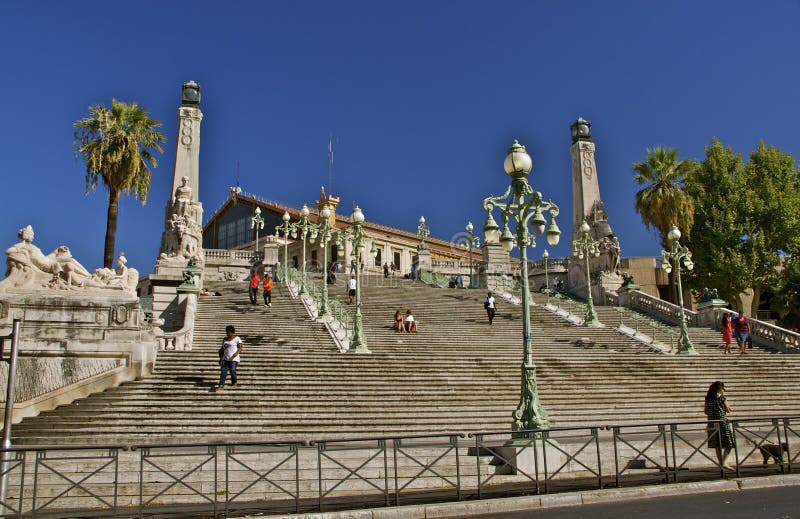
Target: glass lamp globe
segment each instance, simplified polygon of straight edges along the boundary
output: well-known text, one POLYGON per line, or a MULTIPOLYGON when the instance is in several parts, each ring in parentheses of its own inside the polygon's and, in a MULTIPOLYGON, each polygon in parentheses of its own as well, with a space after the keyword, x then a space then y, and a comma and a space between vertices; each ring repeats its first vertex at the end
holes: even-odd
POLYGON ((288 211, 285 211, 282 217, 282 219, 283 221, 288 223, 290 219, 290 215, 289 215, 288 211))
POLYGON ((260 207, 256 207, 254 212, 257 216, 261 214, 261 210, 260 207))
POLYGON ((546 260, 549 258, 549 254, 547 250, 545 249, 542 254, 542 258, 546 260))
POLYGON ((504 162, 504 170, 513 180, 522 179, 527 177, 532 168, 532 160, 525 147, 515 140, 509 150, 504 162))
POLYGON ((365 217, 363 213, 360 208, 356 206, 351 216, 354 222, 360 223, 364 223, 365 217))
POLYGON ((534 232, 537 236, 541 236, 544 233, 546 221, 540 209, 537 209, 531 221, 532 228, 534 232))
POLYGON ((504 230, 500 239, 503 249, 507 252, 511 252, 514 247, 514 238, 507 226, 504 230))
POLYGON ((310 214, 310 210, 308 209, 307 205, 304 205, 301 210, 301 216, 306 217, 310 214))
POLYGON ((584 233, 588 233, 590 229, 590 228, 587 222, 585 221, 581 224, 580 230, 584 233))
POLYGON ((557 246, 560 240, 560 236, 561 232, 556 223, 554 218, 551 218, 550 224, 546 232, 546 238, 549 245, 553 247, 557 246))
POLYGON ((426 224, 425 223, 425 219, 424 216, 420 216, 419 220, 419 224, 422 225, 426 224))
POLYGON ((320 214, 322 217, 322 218, 326 219, 330 218, 331 214, 331 212, 328 206, 324 206, 320 214))
POLYGON ((498 243, 501 234, 498 225, 490 213, 488 213, 487 218, 483 226, 483 230, 485 235, 486 241, 489 243, 498 243))
POLYGON ((470 220, 467 224, 466 227, 466 231, 471 234, 473 231, 474 227, 470 220))
POLYGON ((678 229, 674 224, 668 234, 668 239, 671 241, 676 241, 680 239, 682 235, 679 229, 678 229))

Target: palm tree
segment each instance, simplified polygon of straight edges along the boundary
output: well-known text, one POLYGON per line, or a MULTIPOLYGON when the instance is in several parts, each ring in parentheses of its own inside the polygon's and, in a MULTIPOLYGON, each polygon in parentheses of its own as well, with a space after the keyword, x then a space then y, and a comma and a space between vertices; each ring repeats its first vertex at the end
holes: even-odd
POLYGON ((131 194, 144 204, 149 193, 151 174, 149 167, 156 168, 157 162, 151 151, 163 152, 161 145, 167 139, 155 129, 161 126, 160 122, 152 120, 144 109, 135 103, 128 104, 112 99, 111 110, 101 104, 89 107, 90 116, 74 122, 76 155, 81 156, 86 164, 86 191, 95 191, 100 180, 109 189, 109 196, 104 253, 104 267, 112 268, 115 243, 120 195, 124 192, 131 194))
POLYGON ((694 163, 687 160, 677 160, 678 150, 674 148, 668 149, 660 146, 653 149, 647 149, 647 157, 645 161, 633 164, 633 169, 636 173, 634 179, 637 184, 644 187, 634 195, 636 199, 635 209, 641 216, 646 228, 658 230, 662 247, 669 248, 667 236, 673 224, 678 226, 687 238, 692 228, 694 207, 693 200, 684 190, 684 180, 694 167, 694 163))

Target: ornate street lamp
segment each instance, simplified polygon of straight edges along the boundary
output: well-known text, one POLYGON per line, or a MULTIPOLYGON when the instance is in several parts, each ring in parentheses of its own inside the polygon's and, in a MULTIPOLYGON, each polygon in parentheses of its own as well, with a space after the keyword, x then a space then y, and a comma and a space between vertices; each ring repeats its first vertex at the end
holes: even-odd
POLYGON ((318 310, 318 316, 323 317, 329 315, 328 302, 327 275, 328 276, 327 258, 328 246, 333 231, 330 222, 331 211, 328 205, 324 205, 320 212, 321 220, 318 225, 319 229, 320 242, 323 248, 323 259, 324 271, 320 307, 318 310))
POLYGON ((424 216, 420 216, 419 220, 419 224, 416 232, 419 237, 420 235, 421 241, 419 248, 420 250, 426 248, 425 240, 430 234, 430 228, 426 225, 424 216))
POLYGON ((469 281, 468 288, 475 288, 475 285, 473 281, 473 266, 472 249, 479 246, 479 239, 473 232, 474 227, 470 220, 468 222, 466 228, 469 251, 469 256, 468 260, 469 264, 469 281))
POLYGON ((691 258, 692 254, 687 247, 680 245, 679 240, 682 234, 674 224, 666 237, 671 244, 671 251, 662 250, 662 267, 669 274, 673 268, 676 270, 676 279, 680 311, 680 326, 681 330, 678 345, 678 354, 695 354, 696 352, 689 338, 685 314, 681 278, 681 267, 691 270, 695 267, 691 258))
POLYGON ((520 248, 520 273, 523 331, 523 362, 521 368, 521 392, 519 405, 512 415, 513 420, 512 427, 513 431, 548 428, 547 414, 540 404, 536 382, 535 365, 532 357, 531 342, 529 287, 527 264, 527 246, 535 246, 535 237, 545 233, 549 245, 555 246, 559 243, 560 231, 554 220, 560 210, 552 201, 543 201, 540 192, 534 191, 528 182, 528 175, 532 168, 532 160, 525 147, 515 140, 504 162, 504 170, 511 178, 511 183, 504 195, 497 197, 487 197, 482 204, 487 213, 487 218, 484 228, 487 242, 496 243, 499 239, 505 251, 509 252, 514 248, 515 239, 510 230, 510 222, 514 223, 516 234, 516 243, 520 248), (504 228, 502 235, 491 213, 496 207, 499 211, 504 228), (550 216, 550 223, 546 230, 543 212, 548 212, 550 216), (528 230, 530 224, 533 234, 528 230))
POLYGON ((348 353, 371 353, 367 346, 366 339, 363 332, 363 328, 361 308, 361 295, 360 267, 362 250, 364 245, 363 241, 364 237, 362 226, 365 219, 364 215, 360 208, 356 206, 351 216, 352 228, 338 232, 337 236, 338 250, 343 256, 345 242, 351 242, 352 252, 355 256, 356 266, 355 272, 356 278, 356 310, 353 325, 353 332, 348 353))
POLYGON ((264 219, 261 215, 261 209, 257 206, 255 209, 254 214, 251 218, 251 229, 255 229, 256 233, 255 246, 256 253, 258 250, 258 244, 259 230, 263 230, 264 226, 264 219))
POLYGON ((581 225, 581 237, 573 243, 573 256, 579 259, 585 259, 587 295, 587 308, 584 320, 584 326, 601 326, 594 309, 591 284, 589 257, 599 257, 599 241, 594 240, 589 234, 590 228, 585 220, 581 225))
POLYGON ((549 256, 547 249, 543 250, 542 257, 544 265, 546 282, 545 287, 545 292, 549 298, 550 291, 549 286, 548 268, 549 256))
POLYGON ((306 244, 309 238, 313 242, 316 237, 316 230, 314 225, 310 222, 309 217, 310 212, 306 204, 300 210, 300 218, 298 222, 291 224, 292 232, 292 237, 295 238, 299 235, 302 245, 302 272, 303 281, 300 285, 299 295, 305 294, 306 268, 306 244))
POLYGON ((282 224, 275 227, 276 235, 279 235, 282 231, 284 238, 284 269, 283 280, 285 284, 288 284, 288 244, 289 234, 291 230, 290 221, 290 216, 287 210, 282 216, 282 224))

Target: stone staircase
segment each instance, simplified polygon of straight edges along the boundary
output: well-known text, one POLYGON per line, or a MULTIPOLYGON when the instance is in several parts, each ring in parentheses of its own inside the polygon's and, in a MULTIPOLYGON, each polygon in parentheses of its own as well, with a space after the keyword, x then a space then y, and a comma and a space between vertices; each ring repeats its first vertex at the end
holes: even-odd
MULTIPOLYGON (((289 440, 508 429, 518 400, 522 345, 521 308, 500 301, 495 323, 489 327, 482 303, 483 291, 429 288, 416 282, 365 276, 362 283, 363 317, 370 355, 339 354, 323 324, 312 322, 299 299, 291 299, 284 285, 276 284, 271 308, 249 305, 245 283, 210 286, 223 296, 200 298, 193 351, 160 351, 153 378, 129 383, 22 422, 14 428, 15 443, 48 444, 153 443, 260 440, 289 440), (226 324, 234 324, 245 345, 239 370, 240 387, 213 393, 218 376, 218 350, 226 324), (417 334, 395 333, 390 326, 396 309, 412 309, 420 327, 417 334)), ((800 383, 800 355, 782 354, 755 348, 746 355, 723 355, 718 331, 691 328, 690 335, 700 356, 674 356, 659 354, 612 329, 618 321, 610 308, 597 307, 605 328, 589 329, 570 324, 544 309, 544 295, 534 294, 537 305, 532 307, 533 345, 541 400, 553 426, 645 423, 703 419, 702 400, 710 382, 724 380, 736 418, 800 414, 800 401, 794 392, 800 383)), ((347 301, 342 277, 330 290, 331 297, 347 301)))

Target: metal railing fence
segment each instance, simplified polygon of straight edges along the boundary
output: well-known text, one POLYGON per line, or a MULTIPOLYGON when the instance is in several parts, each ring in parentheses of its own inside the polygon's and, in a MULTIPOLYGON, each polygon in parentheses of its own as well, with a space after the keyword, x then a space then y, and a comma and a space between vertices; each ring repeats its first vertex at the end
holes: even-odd
POLYGON ((195 516, 216 517, 251 513, 295 513, 423 503, 448 502, 495 497, 657 484, 796 472, 800 456, 800 417, 769 417, 718 422, 710 421, 554 428, 511 432, 507 430, 322 440, 309 442, 189 443, 170 445, 25 446, 0 450, 9 457, 6 472, 9 482, 6 496, 0 503, 1 517, 91 516, 96 517, 195 516), (729 459, 734 471, 725 470, 708 444, 721 437, 723 428, 729 428, 735 444, 729 459))

